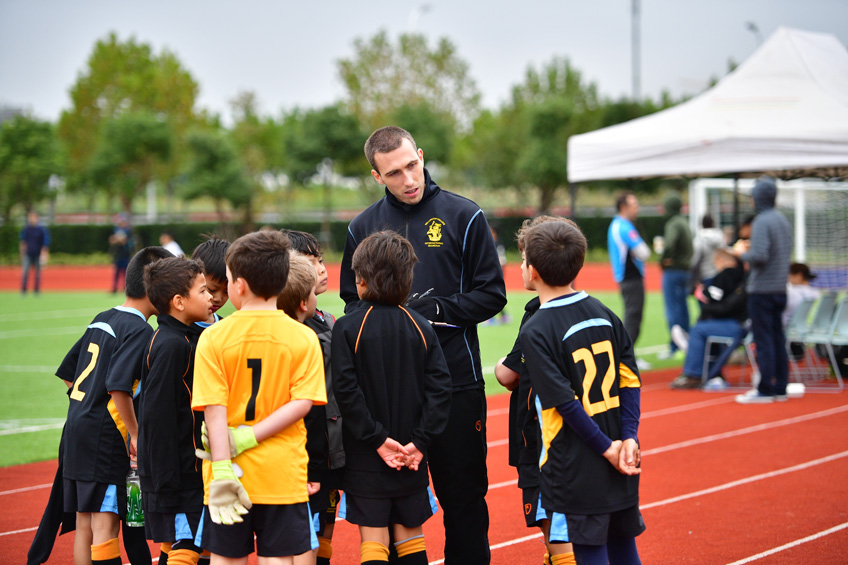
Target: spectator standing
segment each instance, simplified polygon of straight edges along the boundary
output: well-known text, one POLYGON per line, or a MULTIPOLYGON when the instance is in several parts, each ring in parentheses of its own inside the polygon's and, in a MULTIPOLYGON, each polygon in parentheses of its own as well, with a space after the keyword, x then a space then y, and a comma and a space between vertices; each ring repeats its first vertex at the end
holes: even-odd
POLYGON ((762 403, 787 400, 786 387, 788 376, 788 358, 785 345, 785 335, 782 322, 782 315, 787 303, 787 285, 792 242, 790 222, 775 208, 777 189, 773 180, 766 176, 757 181, 751 193, 756 212, 752 225, 750 243, 738 243, 734 249, 739 253, 742 260, 749 264, 748 291, 748 306, 761 377, 757 388, 737 396, 736 401, 743 404, 762 403))
POLYGON ((41 267, 46 265, 49 256, 50 236, 49 229, 39 224, 39 214, 35 211, 30 211, 27 216, 27 224, 21 231, 19 236, 20 242, 20 253, 22 265, 21 293, 25 296, 28 285, 29 270, 34 270, 34 281, 33 290, 36 295, 40 292, 41 267))
POLYGON ((184 257, 185 254, 181 247, 175 240, 171 232, 166 231, 161 233, 159 238, 160 244, 163 247, 171 253, 176 257, 184 257))
MULTIPOLYGON (((682 202, 678 194, 669 194, 664 201, 665 213, 667 218, 664 229, 664 248, 661 254, 662 282, 666 316, 670 335, 673 327, 678 326, 685 332, 689 332, 690 324, 687 300, 688 296, 689 272, 693 251, 692 235, 687 221, 681 213, 682 202)), ((658 355, 659 359, 671 357, 679 349, 672 339, 669 339, 669 352, 665 355, 658 355)))
MULTIPOLYGON (((634 224, 639 212, 638 198, 631 192, 625 192, 617 197, 616 202, 617 215, 613 219, 608 230, 608 248, 614 279, 618 283, 624 303, 624 316, 623 323, 634 345, 637 341, 640 333, 645 298, 644 275, 644 263, 650 256, 650 249, 640 235, 634 224)), ((637 365, 640 370, 647 370, 651 366, 646 362, 637 358, 637 365)))
POLYGON ((113 259, 113 264, 115 268, 112 289, 113 294, 118 292, 119 283, 122 278, 125 279, 127 267, 131 257, 133 246, 131 236, 131 230, 127 216, 124 214, 117 214, 116 221, 113 231, 108 240, 110 253, 113 259))
POLYGON ((391 126, 375 130, 364 146, 374 180, 386 187, 384 197, 356 217, 349 225, 340 275, 340 296, 346 303, 346 312, 352 311, 359 299, 352 264, 353 252, 366 237, 377 231, 392 230, 404 235, 411 243, 420 262, 415 266, 412 293, 408 305, 433 323, 447 362, 452 381, 452 400, 448 423, 444 431, 432 439, 428 456, 434 488, 444 513, 446 564, 488 564, 491 556, 488 541, 489 516, 485 498, 488 487, 486 460, 486 400, 476 325, 496 315, 507 304, 503 276, 485 214, 473 201, 439 188, 424 167, 423 153, 409 133, 401 128, 391 126))

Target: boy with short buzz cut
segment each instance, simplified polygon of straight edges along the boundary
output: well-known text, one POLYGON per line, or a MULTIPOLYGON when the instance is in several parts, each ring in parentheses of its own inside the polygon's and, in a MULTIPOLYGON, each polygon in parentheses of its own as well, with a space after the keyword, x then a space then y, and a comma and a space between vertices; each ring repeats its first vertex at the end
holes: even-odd
POLYGON ((225 255, 230 245, 230 241, 211 236, 207 240, 198 245, 192 253, 192 259, 201 261, 204 267, 207 289, 212 296, 212 302, 208 318, 199 324, 207 326, 221 319, 217 313, 228 301, 225 255))
POLYGON ((386 231, 370 235, 361 242, 351 259, 361 303, 336 323, 332 340, 332 358, 335 394, 342 413, 346 460, 340 516, 359 526, 361 538, 361 562, 373 565, 388 562, 389 526, 393 527, 399 564, 427 564, 422 525, 437 510, 429 488, 427 452, 431 439, 446 427, 452 394, 450 375, 435 331, 423 316, 403 306, 410 292, 416 255, 409 241, 394 232, 386 231))
MULTIPOLYGON (((331 358, 331 340, 335 319, 331 314, 316 308, 314 313, 303 322, 315 331, 321 345, 324 358, 325 380, 327 395, 327 405, 314 407, 305 418, 307 429, 307 448, 310 457, 309 468, 309 481, 320 483, 321 489, 310 497, 310 508, 317 516, 317 533, 319 544, 317 555, 317 565, 329 565, 332 554, 332 540, 337 506, 339 501, 345 457, 342 436, 342 418, 333 392, 331 358)), ((327 270, 323 262, 323 253, 320 244, 312 233, 284 229, 280 230, 290 238, 294 254, 302 256, 310 261, 316 272, 318 281, 315 290, 316 296, 326 292, 328 283, 327 270)))
POLYGON ((145 268, 145 285, 150 301, 158 311, 158 328, 149 343, 144 358, 139 398, 139 470, 147 538, 162 544, 160 561, 175 565, 188 565, 197 563, 202 552, 197 539, 203 508, 203 482, 200 464, 194 453, 200 438, 202 420, 191 409, 191 392, 196 344, 203 328, 196 323, 207 319, 211 302, 202 263, 182 257, 165 258, 145 268))
POLYGON ((138 252, 128 264, 125 285, 126 299, 123 304, 98 314, 66 356, 56 373, 69 387, 70 402, 64 433, 63 478, 64 512, 76 513, 76 531, 74 557, 75 563, 121 564, 118 534, 120 519, 126 512, 126 477, 130 467, 130 458, 136 457, 138 428, 132 397, 137 387, 143 354, 153 332, 146 320, 157 311, 146 295, 143 279, 145 265, 172 255, 162 247, 147 247, 138 252))
POLYGON ((574 281, 583 264, 587 241, 576 225, 570 222, 547 222, 528 228, 524 238, 525 251, 521 269, 526 286, 535 288, 540 298, 540 308, 522 327, 519 338, 535 400, 542 442, 539 464, 541 475, 541 506, 551 523, 547 537, 552 565, 564 563, 563 542, 571 542, 577 562, 591 564, 640 563, 634 538, 645 528, 638 506, 638 475, 641 471, 638 439, 640 380, 631 341, 621 321, 598 300, 573 289, 574 281))
MULTIPOLYGON (((518 486, 522 491, 522 502, 527 528, 539 527, 546 536, 551 523, 539 506, 540 488, 538 426, 532 399, 532 389, 526 370, 519 340, 517 335, 513 348, 508 355, 499 361, 495 368, 495 376, 500 384, 511 391, 509 407, 509 464, 518 470, 518 486)), ((524 221, 517 234, 517 246, 524 260, 525 244, 525 235, 528 229, 545 222, 571 222, 565 218, 543 215, 524 221)), ((540 302, 538 295, 526 303, 520 329, 539 310, 540 302)), ((565 563, 574 563, 573 553, 569 544, 564 544, 560 549, 564 550, 564 555, 570 555, 571 560, 563 558, 565 563)), ((545 565, 550 565, 550 551, 545 554, 543 561, 545 565)), ((531 284, 526 290, 536 290, 531 284)))
POLYGON ((212 460, 204 462, 204 501, 208 510, 203 517, 201 546, 222 562, 244 564, 255 549, 260 564, 281 562, 276 558, 305 555, 317 546, 308 511, 306 433, 302 419, 314 403, 326 403, 320 348, 315 333, 277 309, 277 298, 286 284, 289 268, 289 240, 280 232, 262 231, 242 236, 231 245, 226 256, 229 297, 237 311, 204 331, 199 340, 195 362, 192 408, 204 411, 212 460), (234 464, 241 470, 241 482, 235 473, 234 464))

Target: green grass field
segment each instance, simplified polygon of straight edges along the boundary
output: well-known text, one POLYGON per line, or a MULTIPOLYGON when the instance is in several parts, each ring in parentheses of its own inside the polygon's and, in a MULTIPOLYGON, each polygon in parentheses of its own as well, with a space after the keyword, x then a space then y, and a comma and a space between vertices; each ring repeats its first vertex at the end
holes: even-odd
MULTIPOLYGON (((66 353, 98 312, 119 304, 121 297, 103 293, 44 293, 38 299, 29 294, 25 299, 15 292, 0 293, 0 389, 0 467, 56 458, 59 439, 67 408, 66 385, 53 374, 66 353)), ((495 380, 493 370, 497 360, 510 351, 516 336, 524 305, 533 296, 527 292, 509 293, 508 313, 513 320, 507 324, 479 326, 482 360, 489 395, 505 393, 495 380)), ((657 368, 679 365, 679 361, 657 361, 655 354, 668 339, 661 295, 657 293, 647 296, 642 332, 636 350, 657 368)), ((319 298, 319 307, 338 316, 343 312, 343 304, 336 293, 326 293, 319 298)), ((620 315, 622 310, 620 295, 616 293, 597 293, 597 297, 620 315)), ((229 303, 223 311, 224 316, 233 310, 229 303)))

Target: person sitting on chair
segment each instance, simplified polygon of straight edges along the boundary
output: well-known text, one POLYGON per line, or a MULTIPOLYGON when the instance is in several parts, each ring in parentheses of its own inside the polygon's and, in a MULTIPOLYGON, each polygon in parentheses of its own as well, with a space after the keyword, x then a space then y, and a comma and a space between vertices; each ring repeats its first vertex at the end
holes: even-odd
MULTIPOLYGON (((711 336, 718 336, 736 339, 742 331, 742 324, 747 319, 747 315, 744 266, 736 257, 725 248, 719 248, 714 252, 713 261, 718 273, 707 288, 699 285, 694 294, 702 304, 702 314, 688 336, 677 325, 672 328, 672 337, 680 349, 686 351, 683 373, 670 383, 672 389, 686 389, 699 388, 702 384, 701 374, 703 367, 707 338, 711 336)), ((726 384, 721 376, 716 376, 719 380, 707 385, 716 388, 724 388, 726 384)))

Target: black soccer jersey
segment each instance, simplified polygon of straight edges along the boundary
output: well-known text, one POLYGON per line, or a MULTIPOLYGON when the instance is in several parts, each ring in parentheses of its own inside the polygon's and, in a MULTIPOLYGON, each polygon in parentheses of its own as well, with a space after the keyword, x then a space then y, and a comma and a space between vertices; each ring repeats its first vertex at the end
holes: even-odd
POLYGON ((549 301, 523 326, 519 337, 534 393, 542 440, 540 460, 542 503, 546 510, 567 514, 592 514, 612 512, 638 504, 638 476, 623 476, 600 455, 593 450, 565 423, 556 407, 572 402, 580 402, 587 413, 604 434, 612 440, 621 439, 621 416, 619 390, 624 387, 640 387, 632 343, 621 321, 604 305, 583 291, 549 301))
POLYGON ((80 481, 92 481, 113 484, 124 484, 129 467, 127 430, 110 395, 110 391, 120 391, 133 395, 138 382, 144 350, 153 332, 142 313, 135 309, 119 306, 98 315, 66 356, 55 375, 74 384, 69 392, 70 400, 65 430, 66 443, 63 462, 65 478, 80 481))
POLYGON ((343 417, 343 430, 346 461, 344 480, 344 490, 360 497, 381 498, 411 495, 426 489, 429 483, 426 461, 427 449, 432 438, 446 427, 451 398, 451 379, 436 333, 424 317, 410 309, 362 301, 355 309, 337 321, 332 336, 332 357, 334 391, 343 417), (411 441, 425 455, 418 471, 390 469, 376 452, 388 436, 405 445, 411 441))
POLYGON ((195 456, 195 449, 201 446, 201 428, 203 413, 193 411, 191 407, 195 352, 198 340, 203 328, 197 324, 185 325, 172 316, 159 314, 158 327, 145 352, 142 364, 138 414, 139 429, 138 448, 138 464, 145 512, 201 512, 203 504, 203 483, 200 460, 195 456))

